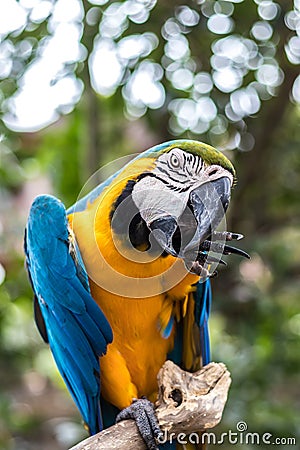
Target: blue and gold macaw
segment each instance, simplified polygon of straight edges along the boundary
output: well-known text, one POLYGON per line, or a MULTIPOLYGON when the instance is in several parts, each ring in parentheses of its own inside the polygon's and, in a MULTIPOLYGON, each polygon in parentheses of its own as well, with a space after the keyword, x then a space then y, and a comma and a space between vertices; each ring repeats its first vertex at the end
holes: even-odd
POLYGON ((47 194, 36 198, 31 208, 25 234, 26 263, 34 293, 34 306, 36 323, 43 338, 49 344, 59 370, 92 435, 112 423, 119 412, 118 420, 128 417, 135 417, 139 428, 149 448, 157 448, 154 439, 159 430, 151 414, 148 401, 155 401, 157 393, 157 373, 168 357, 187 370, 196 370, 210 361, 208 322, 211 300, 210 278, 222 254, 236 253, 247 257, 241 250, 226 245, 226 240, 239 239, 241 235, 216 230, 229 204, 231 189, 235 179, 235 172, 232 164, 223 154, 212 147, 196 141, 174 140, 154 147, 141 154, 82 199, 67 211, 60 201, 47 194), (145 422, 150 425, 152 436, 143 428, 145 422))

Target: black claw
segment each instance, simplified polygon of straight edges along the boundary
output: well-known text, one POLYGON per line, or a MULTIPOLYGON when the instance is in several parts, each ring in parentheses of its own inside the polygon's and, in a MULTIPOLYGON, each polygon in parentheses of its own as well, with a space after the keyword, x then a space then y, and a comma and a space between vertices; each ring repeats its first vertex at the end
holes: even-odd
POLYGON ((200 248, 203 251, 211 251, 215 253, 220 253, 225 255, 234 254, 250 259, 250 257, 247 253, 240 249, 226 245, 224 245, 221 243, 213 242, 206 240, 201 243, 200 248))
POLYGON ((227 240, 225 241, 239 240, 243 238, 244 237, 242 234, 231 232, 226 231, 222 232, 214 231, 213 234, 214 239, 219 240, 227 240))
POLYGON ((244 257, 248 259, 250 259, 250 255, 244 251, 240 249, 233 247, 225 245, 224 248, 223 253, 224 255, 235 254, 244 257))
POLYGON ((116 422, 120 422, 122 420, 131 419, 135 420, 138 429, 146 445, 148 450, 158 450, 156 439, 161 435, 161 431, 155 414, 154 406, 149 400, 145 398, 139 399, 134 399, 131 405, 123 410, 117 415, 116 422))
POLYGON ((228 235, 231 235, 231 238, 229 239, 226 240, 240 240, 244 238, 244 235, 242 234, 237 233, 233 233, 229 232, 228 235))

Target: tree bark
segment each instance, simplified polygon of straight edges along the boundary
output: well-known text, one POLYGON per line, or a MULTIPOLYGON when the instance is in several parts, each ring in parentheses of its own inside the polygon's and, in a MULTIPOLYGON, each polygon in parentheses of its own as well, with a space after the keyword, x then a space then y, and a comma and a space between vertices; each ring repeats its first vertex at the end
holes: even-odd
MULTIPOLYGON (((195 373, 185 372, 170 361, 166 361, 158 375, 158 383, 159 387, 158 400, 156 404, 156 413, 160 427, 163 433, 161 443, 165 442, 167 438, 174 440, 179 434, 186 437, 193 432, 202 432, 215 426, 220 422, 227 399, 228 392, 231 382, 230 374, 226 367, 223 363, 211 363, 195 373)), ((71 450, 98 450, 102 449, 109 450, 142 450, 146 448, 133 420, 125 420, 89 438, 74 446, 71 450)))

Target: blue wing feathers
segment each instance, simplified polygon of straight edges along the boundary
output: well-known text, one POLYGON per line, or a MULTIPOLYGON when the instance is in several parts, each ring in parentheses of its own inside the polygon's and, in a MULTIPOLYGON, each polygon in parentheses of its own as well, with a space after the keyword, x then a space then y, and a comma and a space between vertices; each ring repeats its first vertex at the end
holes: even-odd
POLYGON ((78 375, 78 365, 77 365, 73 355, 65 347, 57 346, 53 352, 53 354, 59 370, 74 400, 78 406, 80 412, 84 420, 89 426, 91 434, 95 434, 101 427, 98 426, 97 415, 98 417, 98 400, 97 396, 92 396, 78 375), (67 358, 67 364, 62 364, 61 361, 63 361, 67 358))
POLYGON ((30 278, 42 317, 39 318, 39 330, 42 320, 44 324, 51 350, 60 372, 66 383, 92 435, 101 429, 102 424, 99 404, 100 394, 100 374, 99 357, 105 353, 107 345, 112 341, 112 331, 108 322, 101 310, 92 298, 89 290, 88 279, 78 248, 76 248, 76 257, 73 257, 70 247, 67 218, 63 204, 52 196, 41 196, 36 198, 30 211, 25 237, 25 249, 27 266, 30 278))
POLYGON ((195 306, 195 321, 200 329, 200 341, 202 361, 203 365, 209 364, 210 360, 210 343, 208 325, 208 321, 210 313, 212 298, 210 279, 206 279, 203 283, 198 283, 197 288, 194 294, 195 306))

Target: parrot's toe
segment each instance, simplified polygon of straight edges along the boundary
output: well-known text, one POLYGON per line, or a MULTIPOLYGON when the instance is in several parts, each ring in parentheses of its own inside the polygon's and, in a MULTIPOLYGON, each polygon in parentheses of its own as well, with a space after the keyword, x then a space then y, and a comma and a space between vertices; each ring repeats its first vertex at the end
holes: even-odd
POLYGON ((156 441, 161 434, 161 431, 155 413, 154 406, 152 402, 145 398, 140 399, 134 399, 131 405, 123 410, 118 414, 116 418, 116 422, 119 422, 123 420, 130 419, 136 420, 135 421, 138 429, 146 445, 149 450, 158 450, 158 447, 156 441))

